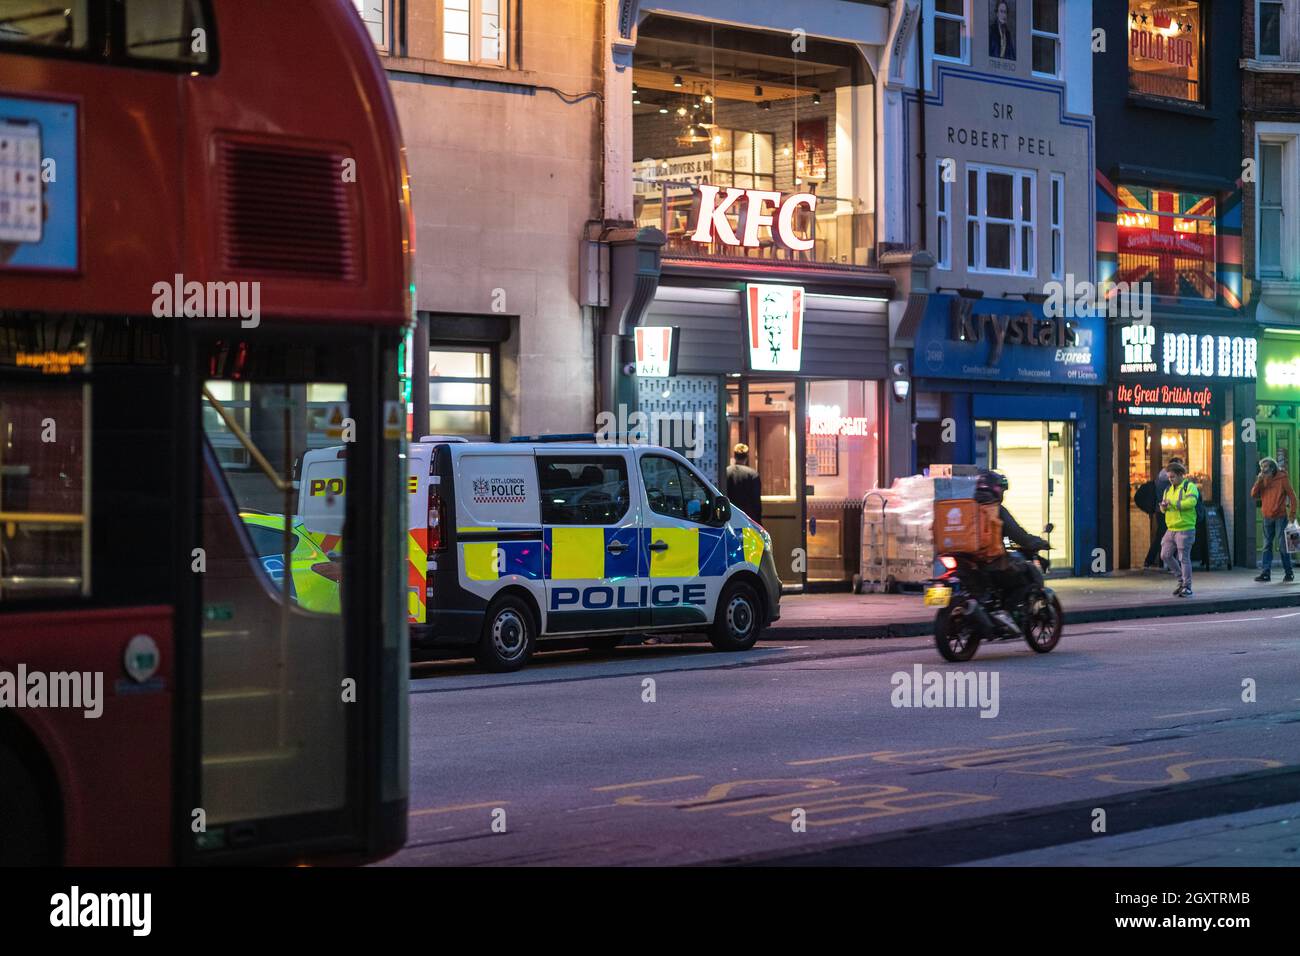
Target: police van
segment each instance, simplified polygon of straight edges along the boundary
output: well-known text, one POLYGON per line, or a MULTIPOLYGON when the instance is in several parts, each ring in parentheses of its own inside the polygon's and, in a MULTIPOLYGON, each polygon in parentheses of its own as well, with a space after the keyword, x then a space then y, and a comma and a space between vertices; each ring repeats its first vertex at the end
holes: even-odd
MULTIPOLYGON (((762 630, 779 616, 780 587, 768 533, 736 508, 680 454, 659 446, 532 440, 485 444, 435 436, 409 446, 408 610, 414 649, 466 647, 488 670, 509 671, 523 667, 540 642, 555 638, 586 638, 591 646, 612 645, 629 632, 704 632, 718 650, 744 650, 753 646, 762 630)), ((336 449, 308 452, 302 464, 300 500, 304 523, 310 528, 322 526, 313 513, 339 505, 325 505, 338 456, 336 449)))

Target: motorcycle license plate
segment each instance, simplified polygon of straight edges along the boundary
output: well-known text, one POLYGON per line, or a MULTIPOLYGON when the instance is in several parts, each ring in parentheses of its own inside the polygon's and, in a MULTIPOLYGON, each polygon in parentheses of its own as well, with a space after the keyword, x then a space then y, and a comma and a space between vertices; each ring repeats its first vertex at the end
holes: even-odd
POLYGON ((926 588, 924 595, 924 606, 946 607, 949 604, 952 593, 952 588, 945 586, 934 586, 926 588))

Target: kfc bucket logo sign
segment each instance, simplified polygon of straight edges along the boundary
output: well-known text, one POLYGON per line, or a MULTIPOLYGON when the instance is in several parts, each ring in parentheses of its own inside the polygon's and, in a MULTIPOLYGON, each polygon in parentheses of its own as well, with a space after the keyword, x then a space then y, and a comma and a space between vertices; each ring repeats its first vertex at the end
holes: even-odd
POLYGON ((801 366, 802 328, 804 313, 804 290, 800 287, 749 284, 746 288, 746 298, 748 318, 747 333, 751 371, 799 371, 801 366))
POLYGON ((654 377, 669 377, 675 374, 673 359, 673 341, 674 329, 670 327, 647 327, 635 327, 635 360, 634 371, 637 376, 654 377))
POLYGON ((814 239, 797 236, 795 230, 795 215, 802 207, 807 209, 806 217, 810 219, 815 212, 818 197, 810 193, 796 193, 783 198, 781 192, 728 187, 720 200, 721 187, 706 184, 695 187, 691 220, 695 225, 690 237, 695 243, 708 244, 719 242, 728 246, 761 248, 760 228, 764 226, 780 245, 795 251, 808 251, 814 248, 814 239), (733 229, 727 214, 733 212, 738 215, 738 229, 733 229))

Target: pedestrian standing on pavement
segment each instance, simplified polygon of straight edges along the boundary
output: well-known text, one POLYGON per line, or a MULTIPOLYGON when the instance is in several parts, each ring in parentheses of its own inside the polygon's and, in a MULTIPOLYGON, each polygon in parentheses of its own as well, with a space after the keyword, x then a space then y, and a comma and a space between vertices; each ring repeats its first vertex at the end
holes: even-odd
POLYGON ((1294 578, 1291 558, 1287 550, 1285 528, 1295 517, 1297 510, 1297 497, 1286 471, 1280 469, 1276 461, 1266 457, 1259 461, 1259 474, 1250 492, 1251 497, 1258 501, 1262 509, 1264 536, 1261 571, 1255 581, 1268 582, 1271 578, 1273 543, 1276 537, 1284 571, 1283 582, 1292 582, 1294 578))
MULTIPOLYGON (((1160 549, 1167 529, 1165 515, 1159 505, 1170 484, 1168 465, 1181 462, 1181 458, 1173 457, 1165 467, 1161 469, 1154 481, 1152 500, 1152 511, 1155 517, 1155 530, 1144 563, 1144 568, 1164 570, 1160 558, 1160 549)), ((1139 488, 1139 493, 1144 489, 1139 488)))
POLYGON ((1158 507, 1164 514, 1167 527, 1161 546, 1161 557, 1180 581, 1173 595, 1179 597, 1192 597, 1192 547, 1195 541, 1199 490, 1195 484, 1186 477, 1186 468, 1179 460, 1175 459, 1166 467, 1171 482, 1158 507))
POLYGON ((726 474, 727 494, 729 501, 757 523, 762 524, 761 483, 758 471, 748 466, 749 454, 749 446, 742 442, 735 445, 733 449, 734 464, 728 467, 726 474))

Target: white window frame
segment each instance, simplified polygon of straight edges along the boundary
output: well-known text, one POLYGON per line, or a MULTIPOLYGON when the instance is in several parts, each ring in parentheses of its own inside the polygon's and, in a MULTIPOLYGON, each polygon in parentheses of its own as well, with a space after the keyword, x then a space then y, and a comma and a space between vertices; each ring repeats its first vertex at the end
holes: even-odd
POLYGON ((1034 5, 1033 0, 1028 0, 1030 17, 1031 37, 1029 56, 1032 75, 1036 76, 1056 79, 1061 76, 1061 22, 1062 12, 1060 1, 1056 0, 1057 12, 1057 32, 1053 33, 1038 29, 1034 21, 1034 5), (1034 41, 1041 38, 1052 40, 1054 50, 1053 57, 1054 71, 1049 73, 1033 69, 1034 57, 1034 41))
POLYGON ((1065 269, 1065 241, 1064 224, 1065 202, 1065 176, 1059 173, 1051 173, 1049 184, 1049 221, 1050 225, 1049 266, 1051 279, 1058 280, 1063 278, 1065 269), (1051 264, 1054 259, 1057 267, 1052 268, 1051 264))
POLYGON ((392 4, 393 0, 353 0, 354 6, 369 32, 377 50, 382 53, 388 53, 391 22, 392 4), (378 7, 380 11, 380 19, 378 23, 380 39, 375 39, 373 32, 376 21, 365 18, 364 8, 373 8, 378 7))
POLYGON ((977 181, 976 213, 971 215, 969 209, 970 196, 967 197, 967 235, 969 238, 971 222, 976 225, 977 235, 974 264, 970 264, 970 250, 968 249, 968 273, 1037 277, 1036 239, 1037 174, 1035 170, 986 164, 969 163, 967 167, 967 186, 969 190, 969 174, 975 172, 977 181), (991 173, 1012 176, 1013 204, 1012 219, 990 217, 987 213, 987 176, 991 173), (990 224, 1011 226, 1010 269, 992 268, 986 265, 987 239, 987 228, 990 224), (1024 256, 1024 227, 1030 230, 1028 271, 1019 268, 1024 256), (1024 210, 1023 183, 1026 179, 1030 185, 1030 209, 1024 210))
POLYGON ((438 58, 444 62, 490 68, 506 68, 509 63, 509 50, 511 33, 510 6, 513 0, 498 0, 498 58, 494 60, 483 59, 481 55, 483 7, 483 0, 466 0, 469 7, 469 20, 471 32, 469 36, 470 56, 468 60, 451 58, 447 55, 445 22, 446 0, 438 0, 438 58))
POLYGON ((1256 0, 1255 7, 1255 23, 1256 57, 1259 61, 1276 62, 1284 59, 1284 51, 1285 22, 1287 15, 1287 4, 1278 0, 1256 0), (1280 8, 1279 31, 1279 50, 1277 54, 1264 54, 1260 45, 1262 33, 1261 28, 1262 19, 1261 15, 1262 7, 1267 3, 1275 3, 1280 8))
POLYGON ((944 159, 940 158, 936 164, 936 269, 948 271, 952 268, 952 183, 944 180, 944 159))
POLYGON ((929 0, 930 30, 930 44, 932 57, 935 61, 966 64, 970 64, 971 34, 971 0, 962 0, 962 13, 960 17, 950 13, 937 10, 933 0, 929 0), (961 23, 961 50, 959 58, 937 53, 936 42, 938 20, 955 21, 961 23))
POLYGON ((1281 279, 1293 281, 1300 277, 1300 207, 1300 124, 1276 123, 1258 123, 1256 129, 1255 162, 1259 175, 1255 187, 1255 251, 1252 271, 1256 279, 1281 279), (1259 212, 1262 193, 1262 143, 1280 144, 1283 149, 1281 168, 1282 180, 1282 222, 1279 255, 1281 273, 1262 273, 1260 259, 1262 220, 1259 212))

